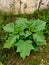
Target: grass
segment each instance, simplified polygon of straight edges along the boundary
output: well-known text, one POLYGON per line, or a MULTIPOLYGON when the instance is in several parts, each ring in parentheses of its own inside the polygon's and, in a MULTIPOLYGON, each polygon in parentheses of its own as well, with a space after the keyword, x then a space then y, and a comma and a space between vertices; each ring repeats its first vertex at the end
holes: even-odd
MULTIPOLYGON (((19 53, 15 53, 14 50, 15 49, 9 49, 11 50, 7 49, 3 49, 3 47, 6 37, 5 36, 9 34, 5 33, 1 28, 0 33, 0 62, 1 60, 3 64, 6 65, 49 65, 49 36, 45 38, 47 39, 47 45, 42 47, 43 48, 39 48, 41 49, 37 52, 31 52, 30 56, 28 57, 24 60, 21 59, 19 55, 19 53)), ((10 13, 9 14, 5 13, 1 12, 3 13, 0 12, 0 17, 3 19, 3 23, 4 25, 10 22, 12 22, 16 20, 16 19, 21 17, 26 18, 29 20, 38 19, 40 19, 47 22, 48 23, 47 26, 48 31, 49 29, 49 10, 44 10, 40 11, 36 11, 32 14, 22 14, 14 15, 10 13)))

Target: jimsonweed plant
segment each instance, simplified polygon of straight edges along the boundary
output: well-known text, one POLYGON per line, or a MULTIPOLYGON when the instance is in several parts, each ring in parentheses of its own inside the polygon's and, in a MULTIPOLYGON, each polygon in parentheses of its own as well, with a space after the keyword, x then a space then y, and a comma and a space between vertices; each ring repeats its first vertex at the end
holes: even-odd
POLYGON ((41 46, 46 44, 46 42, 45 38, 43 34, 43 31, 45 28, 46 23, 45 22, 38 19, 37 20, 29 21, 27 19, 23 18, 19 18, 19 19, 14 22, 16 23, 13 23, 13 22, 6 25, 5 25, 3 29, 6 31, 4 32, 9 32, 9 34, 8 38, 5 43, 4 46, 4 48, 9 48, 10 50, 11 46, 13 48, 14 47, 18 48, 16 50, 16 52, 20 52, 20 55, 24 60, 26 56, 29 56, 31 50, 37 51, 39 48, 41 46))

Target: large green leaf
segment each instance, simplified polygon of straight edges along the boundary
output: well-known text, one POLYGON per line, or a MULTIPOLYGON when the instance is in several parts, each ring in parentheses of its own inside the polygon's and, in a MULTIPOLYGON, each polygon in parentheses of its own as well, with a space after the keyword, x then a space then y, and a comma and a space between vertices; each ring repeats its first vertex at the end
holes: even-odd
POLYGON ((27 56, 29 56, 31 50, 35 49, 34 48, 31 43, 33 42, 29 40, 26 41, 20 40, 19 41, 16 45, 17 47, 17 52, 20 52, 20 54, 23 59, 27 56))
POLYGON ((21 18, 20 17, 17 21, 16 19, 15 26, 16 31, 19 31, 20 33, 20 31, 25 29, 26 27, 27 29, 27 26, 25 22, 27 22, 27 19, 21 18))
POLYGON ((14 32, 14 23, 10 23, 3 27, 3 28, 6 32, 10 32, 8 33, 14 32))
POLYGON ((43 30, 45 29, 46 23, 47 22, 42 21, 38 19, 39 20, 34 20, 31 26, 30 27, 32 32, 44 31, 43 30))
POLYGON ((18 34, 16 37, 16 35, 10 34, 8 38, 8 41, 7 39, 5 45, 4 43, 4 48, 9 48, 13 47, 15 43, 17 38, 18 38, 18 34))
POLYGON ((45 45, 46 43, 45 37, 44 36, 42 32, 38 32, 33 34, 33 38, 36 43, 36 44, 42 46, 40 45, 45 45))

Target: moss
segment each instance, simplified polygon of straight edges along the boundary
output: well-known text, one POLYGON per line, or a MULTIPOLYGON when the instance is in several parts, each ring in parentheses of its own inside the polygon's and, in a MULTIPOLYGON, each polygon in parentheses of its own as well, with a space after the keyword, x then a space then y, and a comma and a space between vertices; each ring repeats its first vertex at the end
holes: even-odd
POLYGON ((2 12, 0 10, 0 16, 7 18, 11 18, 9 19, 14 18, 12 19, 16 18, 16 19, 21 17, 26 18, 30 20, 31 19, 39 19, 37 18, 47 21, 49 21, 49 10, 42 10, 40 11, 36 10, 35 12, 31 14, 28 14, 24 13, 26 14, 21 14, 13 15, 13 13, 11 11, 10 13, 2 12))
POLYGON ((40 65, 40 60, 34 59, 33 58, 30 62, 30 65, 40 65))

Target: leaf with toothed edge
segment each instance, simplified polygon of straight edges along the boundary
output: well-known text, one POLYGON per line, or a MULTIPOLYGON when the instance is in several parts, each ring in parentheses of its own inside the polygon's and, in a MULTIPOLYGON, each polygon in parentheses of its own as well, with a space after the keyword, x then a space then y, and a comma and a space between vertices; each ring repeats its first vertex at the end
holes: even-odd
POLYGON ((25 57, 30 55, 30 51, 33 50, 34 50, 34 48, 31 43, 33 42, 29 40, 24 41, 22 40, 18 40, 20 41, 16 44, 17 48, 17 51, 15 52, 20 52, 20 56, 24 59, 25 59, 25 57))

